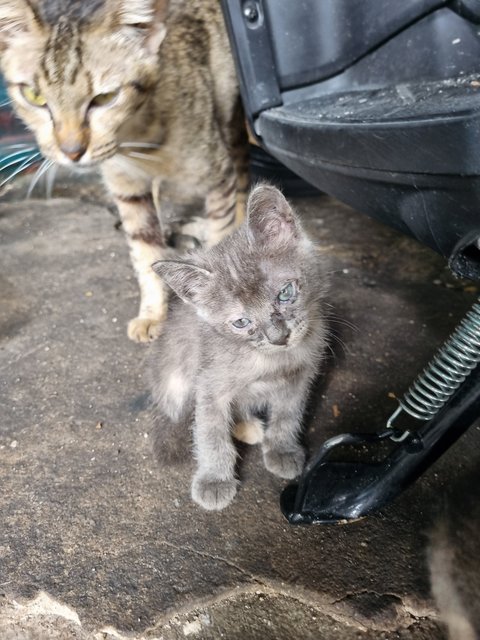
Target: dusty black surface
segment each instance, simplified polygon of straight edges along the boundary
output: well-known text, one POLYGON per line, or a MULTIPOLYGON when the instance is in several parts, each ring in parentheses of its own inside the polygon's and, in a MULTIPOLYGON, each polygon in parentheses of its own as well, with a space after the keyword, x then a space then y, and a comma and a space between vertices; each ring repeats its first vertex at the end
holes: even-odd
MULTIPOLYGON (((255 446, 243 450, 241 490, 232 506, 219 514, 205 512, 192 503, 189 496, 191 466, 168 473, 156 467, 150 451, 151 432, 146 385, 142 369, 145 347, 128 342, 125 324, 136 313, 137 291, 122 233, 115 228, 116 219, 92 189, 87 195, 71 186, 54 199, 21 201, 16 191, 0 207, 0 545, 0 630, 14 638, 89 638, 106 626, 137 637, 274 638, 313 637, 315 628, 326 638, 444 638, 431 597, 426 555, 429 530, 446 508, 447 492, 466 476, 478 479, 480 434, 475 426, 413 487, 383 512, 347 527, 291 528, 280 513, 278 502, 283 482, 267 473, 255 446), (27 603, 41 591, 73 610, 83 626, 62 632, 65 616, 46 618, 30 612, 27 603), (291 613, 265 618, 265 598, 272 604, 266 609, 291 613), (243 635, 233 634, 233 628, 244 628, 243 635)), ((326 438, 341 431, 379 429, 396 406, 392 394, 400 395, 479 294, 474 285, 452 279, 438 255, 323 196, 295 202, 332 265, 333 351, 315 391, 306 437, 312 452, 326 438)), ((479 484, 472 481, 467 489, 477 493, 479 484)))

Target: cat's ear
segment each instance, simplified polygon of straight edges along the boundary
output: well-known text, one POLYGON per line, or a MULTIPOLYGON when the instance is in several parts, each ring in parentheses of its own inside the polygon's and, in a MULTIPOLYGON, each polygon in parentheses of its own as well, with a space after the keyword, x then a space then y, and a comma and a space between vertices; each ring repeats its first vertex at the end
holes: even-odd
POLYGON ((198 304, 201 300, 203 292, 211 280, 212 276, 211 272, 205 269, 188 262, 169 260, 156 261, 152 266, 153 270, 167 283, 180 298, 186 302, 194 304, 198 304))
POLYGON ((289 204, 281 192, 274 185, 260 184, 251 191, 247 204, 247 226, 250 237, 256 242, 266 246, 279 247, 286 245, 299 237, 299 224, 289 204))
POLYGON ((151 54, 156 54, 166 34, 166 28, 165 23, 170 0, 122 0, 119 2, 115 0, 112 4, 116 13, 118 23, 123 27, 132 27, 144 33, 146 47, 151 54))
POLYGON ((32 5, 24 0, 0 0, 0 51, 7 46, 10 41, 16 38, 27 36, 40 27, 40 20, 32 5))

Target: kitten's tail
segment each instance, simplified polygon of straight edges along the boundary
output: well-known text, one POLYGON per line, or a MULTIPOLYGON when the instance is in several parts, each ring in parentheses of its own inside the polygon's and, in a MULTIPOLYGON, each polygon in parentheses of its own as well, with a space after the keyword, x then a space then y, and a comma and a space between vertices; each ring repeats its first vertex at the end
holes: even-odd
POLYGON ((182 464, 192 460, 192 445, 191 426, 192 418, 191 414, 183 416, 180 420, 173 420, 158 409, 154 408, 153 450, 156 460, 163 466, 170 466, 182 464))

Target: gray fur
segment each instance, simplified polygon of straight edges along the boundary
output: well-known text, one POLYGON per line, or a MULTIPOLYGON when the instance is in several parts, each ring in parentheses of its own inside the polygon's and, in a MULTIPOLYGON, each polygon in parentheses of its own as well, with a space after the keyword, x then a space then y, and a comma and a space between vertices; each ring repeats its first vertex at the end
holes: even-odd
POLYGON ((260 185, 249 196, 246 223, 216 246, 189 253, 183 260, 158 262, 153 267, 176 293, 163 333, 152 347, 150 362, 152 392, 159 428, 156 438, 157 455, 164 459, 166 450, 172 451, 183 436, 176 429, 193 421, 193 442, 197 468, 192 485, 192 498, 205 509, 222 509, 230 503, 236 492, 235 465, 237 452, 232 440, 232 429, 237 422, 250 420, 260 410, 267 410, 268 420, 262 444, 265 467, 282 478, 293 478, 301 472, 306 456, 298 440, 305 403, 310 383, 317 371, 326 345, 326 327, 323 310, 327 279, 319 252, 304 232, 298 219, 280 192, 272 186, 260 185), (276 295, 290 282, 294 283, 294 297, 281 304, 276 295), (231 323, 240 318, 248 318, 253 322, 243 329, 236 329, 231 323))

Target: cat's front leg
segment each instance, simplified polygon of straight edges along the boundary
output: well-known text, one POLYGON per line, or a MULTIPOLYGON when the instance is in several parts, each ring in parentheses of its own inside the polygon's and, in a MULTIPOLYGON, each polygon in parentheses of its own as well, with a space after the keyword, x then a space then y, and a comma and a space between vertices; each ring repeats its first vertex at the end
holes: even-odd
POLYGON ((151 194, 145 193, 136 195, 122 196, 116 195, 115 199, 129 246, 131 258, 139 283, 141 296, 140 306, 138 316, 130 321, 128 327, 128 336, 133 340, 139 342, 147 342, 155 339, 160 334, 167 310, 168 293, 164 284, 152 268, 152 264, 158 260, 165 258, 166 250, 165 244, 151 194))
POLYGON ((277 387, 271 395, 269 425, 266 430, 262 446, 264 462, 267 470, 280 477, 287 479, 292 479, 296 477, 302 472, 305 461, 305 452, 299 441, 303 413, 308 387, 308 380, 300 380, 296 379, 277 387))
POLYGON ((194 434, 195 455, 197 462, 197 470, 193 479, 191 492, 193 500, 205 509, 212 510, 219 510, 225 508, 233 499, 237 490, 237 482, 235 475, 236 450, 232 441, 230 431, 231 424, 230 405, 225 399, 221 400, 214 398, 209 394, 200 392, 197 397, 195 413, 194 434))

